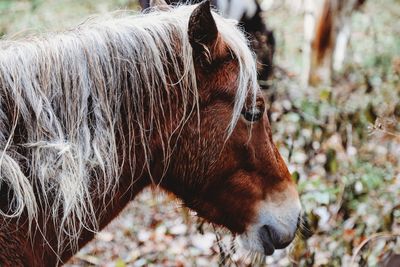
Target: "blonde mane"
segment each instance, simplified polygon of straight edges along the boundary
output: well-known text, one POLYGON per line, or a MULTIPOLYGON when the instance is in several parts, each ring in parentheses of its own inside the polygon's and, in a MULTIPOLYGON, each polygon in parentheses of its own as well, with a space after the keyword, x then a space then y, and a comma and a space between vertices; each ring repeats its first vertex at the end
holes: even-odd
MULTIPOLYGON (((162 134, 159 121, 161 117, 174 115, 164 113, 163 106, 172 104, 161 91, 172 87, 165 65, 180 80, 172 86, 182 97, 185 103, 179 103, 185 110, 175 131, 179 132, 189 117, 197 112, 198 95, 191 47, 188 40, 188 19, 195 6, 180 6, 165 12, 155 12, 134 15, 121 12, 91 19, 74 29, 66 32, 26 38, 21 40, 4 40, 0 42, 0 187, 7 185, 11 193, 9 211, 0 210, 0 217, 18 219, 25 211, 30 224, 38 219, 39 213, 55 225, 58 232, 59 254, 64 243, 78 238, 83 228, 97 232, 98 226, 92 199, 93 190, 105 196, 116 189, 121 172, 121 165, 129 161, 133 173, 138 170, 149 171, 148 166, 137 166, 135 155, 117 155, 118 146, 141 146, 146 156, 146 163, 149 156, 149 137, 153 131, 162 134), (129 130, 129 136, 123 136, 122 127, 129 130)), ((257 91, 255 61, 244 36, 234 23, 214 14, 215 19, 221 36, 239 62, 240 69, 236 99, 228 134, 232 132, 239 117, 249 90, 257 91)), ((163 144, 163 156, 168 162, 174 146, 167 139, 163 144)), ((105 203, 112 200, 104 199, 105 203)))

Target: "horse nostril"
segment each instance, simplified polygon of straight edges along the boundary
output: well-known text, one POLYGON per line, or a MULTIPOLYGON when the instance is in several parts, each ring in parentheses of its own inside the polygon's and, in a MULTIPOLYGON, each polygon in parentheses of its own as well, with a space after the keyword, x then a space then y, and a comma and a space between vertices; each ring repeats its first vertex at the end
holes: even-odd
POLYGON ((266 255, 268 255, 272 254, 274 249, 282 249, 287 247, 291 242, 291 240, 287 241, 287 239, 281 237, 276 230, 272 227, 268 225, 264 225, 260 230, 260 237, 263 244, 264 249, 266 255), (270 247, 274 248, 273 249, 271 254, 266 253, 267 252, 271 251, 270 247))

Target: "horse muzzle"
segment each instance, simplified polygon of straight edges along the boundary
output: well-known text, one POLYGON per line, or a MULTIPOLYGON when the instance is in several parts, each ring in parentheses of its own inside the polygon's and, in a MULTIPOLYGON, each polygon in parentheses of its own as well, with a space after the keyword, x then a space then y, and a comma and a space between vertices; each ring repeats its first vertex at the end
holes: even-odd
POLYGON ((251 251, 260 253, 266 255, 272 255, 276 249, 282 249, 287 247, 294 239, 300 222, 301 206, 297 194, 293 198, 292 194, 290 198, 276 198, 282 200, 278 202, 274 202, 272 198, 263 201, 258 205, 257 212, 257 218, 255 223, 251 224, 244 233, 240 235, 240 242, 245 249, 251 251))
POLYGON ((264 254, 267 255, 271 255, 274 253, 275 249, 283 249, 287 247, 293 240, 295 236, 295 234, 290 233, 292 234, 282 236, 274 227, 266 225, 263 225, 259 230, 259 237, 264 250, 264 254))

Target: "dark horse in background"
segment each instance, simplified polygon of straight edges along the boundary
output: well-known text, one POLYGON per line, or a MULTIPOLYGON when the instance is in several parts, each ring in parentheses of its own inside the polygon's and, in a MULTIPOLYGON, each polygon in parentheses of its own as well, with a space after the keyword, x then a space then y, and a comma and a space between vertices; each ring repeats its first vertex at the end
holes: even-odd
POLYGON ((140 191, 149 186, 157 186, 174 194, 201 217, 238 235, 245 249, 267 255, 287 246, 294 238, 298 225, 301 208, 298 194, 286 165, 273 141, 264 101, 257 82, 256 62, 245 37, 232 20, 228 20, 211 11, 209 2, 205 1, 199 5, 170 8, 164 3, 145 14, 131 15, 122 12, 91 19, 74 30, 32 38, 0 41, 0 266, 56 266, 64 263, 111 221, 140 191))
MULTIPOLYGON (((262 16, 262 10, 257 0, 212 0, 211 3, 218 10, 219 10, 224 17, 238 20, 247 34, 248 32, 251 42, 251 46, 257 55, 258 63, 258 75, 259 80, 266 81, 270 79, 273 72, 273 59, 275 51, 275 38, 272 30, 268 28, 262 16)), ((166 0, 170 4, 200 3, 202 0, 166 0)), ((139 0, 142 8, 145 9, 149 7, 151 0, 139 0)), ((262 84, 267 86, 267 82, 262 84)))

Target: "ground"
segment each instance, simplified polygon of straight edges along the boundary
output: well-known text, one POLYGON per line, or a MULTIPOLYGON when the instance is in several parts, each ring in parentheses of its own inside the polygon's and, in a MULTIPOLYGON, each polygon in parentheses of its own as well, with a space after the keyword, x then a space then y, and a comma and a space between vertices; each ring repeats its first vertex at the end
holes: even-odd
MULTIPOLYGON (((275 32, 277 41, 277 51, 275 76, 266 95, 271 100, 269 109, 275 140, 297 183, 309 229, 314 234, 309 237, 301 234, 291 247, 263 260, 270 266, 375 266, 396 254, 400 254, 400 127, 398 122, 400 113, 400 2, 396 0, 368 1, 362 10, 353 16, 353 32, 344 72, 338 74, 333 85, 305 88, 300 87, 302 32, 302 14, 289 6, 278 3, 265 13, 266 21, 275 32)), ((201 227, 194 213, 181 207, 180 202, 159 191, 146 190, 114 221, 72 259, 66 266, 212 266, 225 265, 248 266, 253 258, 234 246, 230 236, 207 225, 201 227)), ((0 35, 22 35, 33 32, 58 29, 75 25, 88 15, 118 9, 137 9, 137 1, 121 0, 90 0, 86 1, 70 0, 51 1, 47 0, 17 1, 1 0, 0 5, 0 35)))

